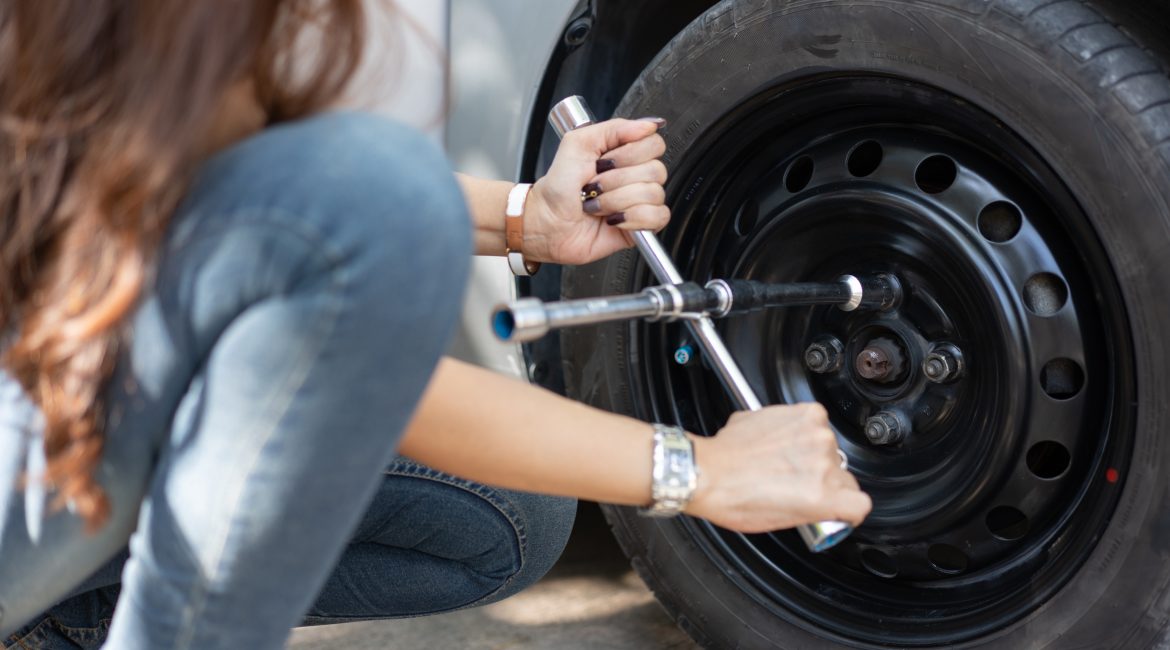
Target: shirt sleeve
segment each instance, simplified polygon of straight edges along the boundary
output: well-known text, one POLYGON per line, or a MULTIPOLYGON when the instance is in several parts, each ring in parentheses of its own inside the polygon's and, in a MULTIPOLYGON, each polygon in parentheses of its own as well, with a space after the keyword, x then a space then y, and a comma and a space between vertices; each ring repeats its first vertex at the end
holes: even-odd
POLYGON ((42 480, 46 465, 43 446, 44 417, 24 392, 18 382, 7 373, 0 371, 0 505, 3 509, 0 518, 0 540, 17 531, 7 529, 12 526, 25 526, 25 535, 34 542, 39 539, 47 500, 47 493, 42 480), (27 475, 27 485, 22 482, 27 475))

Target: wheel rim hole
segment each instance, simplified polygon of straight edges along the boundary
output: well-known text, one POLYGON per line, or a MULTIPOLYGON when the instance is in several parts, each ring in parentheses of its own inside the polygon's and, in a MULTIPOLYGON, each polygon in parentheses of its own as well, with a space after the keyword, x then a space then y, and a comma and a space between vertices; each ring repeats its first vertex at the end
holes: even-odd
POLYGON ((856 177, 865 177, 877 170, 883 160, 883 151, 881 146, 877 141, 869 140, 861 143, 852 149, 847 158, 847 166, 850 174, 856 177))
POLYGON ((1008 506, 999 506, 991 510, 986 516, 986 525, 993 536, 1002 540, 1011 541, 1018 540, 1025 536, 1028 530, 1028 520, 1026 515, 1018 509, 1008 506))
POLYGON ((861 552, 860 559, 863 566, 871 573, 882 578, 893 578, 897 576, 898 571, 897 566, 893 559, 889 555, 882 551, 875 548, 866 548, 861 552))
POLYGON ((1071 455, 1065 446, 1058 442, 1052 441, 1042 441, 1032 446, 1027 453, 1026 462, 1029 469, 1036 477, 1043 479, 1056 479, 1065 473, 1071 464, 1071 455))
POLYGON ((1066 304, 1068 297, 1068 288, 1060 277, 1051 273, 1039 273, 1028 279, 1024 286, 1023 296, 1025 304, 1029 310, 1040 316, 1050 316, 1056 313, 1066 304))
POLYGON ((957 167, 955 163, 950 157, 942 155, 935 155, 927 158, 920 163, 915 173, 915 179, 918 186, 921 190, 929 194, 935 194, 943 192, 953 184, 957 177, 957 167))
POLYGON ((734 228, 737 234, 741 236, 746 236, 754 230, 758 221, 759 211, 759 207, 758 202, 754 199, 748 199, 741 206, 735 220, 734 228))
POLYGON ((811 157, 807 156, 802 156, 791 164, 786 173, 785 180, 785 186, 789 192, 794 193, 798 192, 807 187, 812 177, 814 169, 814 163, 811 157))
POLYGON ((1020 210, 1013 204, 1003 201, 999 201, 990 204, 981 211, 977 221, 979 231, 984 238, 994 243, 1004 243, 1015 237, 1022 227, 1022 216, 1020 210))
POLYGON ((1084 373, 1079 364, 1071 359, 1063 358, 1050 360, 1042 369, 1040 376, 1041 385, 1045 393, 1054 399, 1061 400, 1070 399, 1079 393, 1084 383, 1084 373))
POLYGON ((933 567, 938 571, 945 574, 957 574, 966 570, 968 565, 968 558, 962 551, 955 547, 947 544, 935 544, 930 546, 927 552, 927 557, 933 567))

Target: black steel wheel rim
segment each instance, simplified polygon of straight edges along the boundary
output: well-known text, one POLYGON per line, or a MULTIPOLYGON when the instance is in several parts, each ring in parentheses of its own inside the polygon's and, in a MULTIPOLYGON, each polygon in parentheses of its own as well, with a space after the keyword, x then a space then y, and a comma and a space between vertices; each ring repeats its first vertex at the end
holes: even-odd
MULTIPOLYGON (((725 320, 719 325, 727 343, 767 404, 816 399, 826 405, 855 475, 876 500, 873 515, 851 538, 829 553, 810 555, 793 532, 741 536, 695 520, 682 525, 747 594, 779 616, 824 637, 846 642, 919 646, 962 642, 1003 629, 1048 599, 1074 575, 1108 522, 1128 467, 1133 429, 1122 408, 1133 396, 1133 354, 1114 274, 1085 214, 1055 172, 1013 132, 979 107, 938 89, 888 77, 832 75, 774 87, 734 108, 704 133, 675 166, 668 189, 675 216, 661 237, 688 280, 734 277, 771 281, 827 281, 843 274, 893 273, 905 284, 905 300, 892 312, 847 313, 831 307, 764 312, 725 320), (914 430, 898 445, 874 445, 863 433, 868 418, 885 411, 898 413, 914 430), (875 342, 896 348, 897 369, 879 383, 859 376, 855 359, 875 342), (823 336, 836 338, 845 352, 840 370, 816 374, 801 361, 806 347, 823 336), (930 382, 922 370, 927 354, 942 345, 961 354, 962 373, 950 382, 930 382)), ((675 421, 703 435, 713 435, 733 408, 714 375, 697 362, 680 367, 672 352, 691 341, 681 324, 631 325, 634 385, 648 418, 675 421)))

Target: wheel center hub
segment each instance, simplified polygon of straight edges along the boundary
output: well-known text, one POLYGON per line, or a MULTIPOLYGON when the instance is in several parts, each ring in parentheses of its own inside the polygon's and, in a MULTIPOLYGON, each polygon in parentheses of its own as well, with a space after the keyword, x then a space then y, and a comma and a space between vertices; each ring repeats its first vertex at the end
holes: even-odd
POLYGON ((905 363, 905 356, 900 347, 892 340, 882 337, 869 341, 856 358, 854 367, 857 375, 862 379, 879 383, 890 383, 895 381, 903 374, 905 363))
MULTIPOLYGON (((977 517, 983 500, 1002 486, 1011 466, 1010 453, 1028 428, 1018 417, 1030 391, 1018 364, 1031 347, 1014 279, 1005 278, 983 234, 965 216, 986 200, 987 185, 959 179, 964 153, 949 153, 943 143, 929 143, 933 152, 947 152, 944 178, 914 185, 917 163, 945 155, 922 153, 922 139, 900 138, 887 129, 880 132, 887 158, 862 184, 849 176, 848 168, 813 176, 814 189, 784 185, 786 191, 754 195, 751 212, 770 215, 764 225, 758 216, 751 232, 745 231, 734 256, 713 250, 712 278, 722 275, 772 282, 816 281, 845 274, 892 275, 904 286, 902 302, 888 311, 848 312, 832 307, 766 312, 726 322, 726 338, 737 359, 765 358, 772 364, 755 369, 773 400, 785 402, 818 401, 826 406, 854 472, 876 501, 868 523, 910 541, 937 535, 961 519, 977 517), (766 349, 750 347, 760 332, 768 332, 766 349), (777 251, 815 251, 814 255, 778 255, 777 251), (734 265, 720 269, 719 260, 734 260, 734 265)), ((829 164, 824 160, 848 158, 852 143, 866 136, 855 133, 839 143, 825 142, 807 153, 817 169, 829 164)))

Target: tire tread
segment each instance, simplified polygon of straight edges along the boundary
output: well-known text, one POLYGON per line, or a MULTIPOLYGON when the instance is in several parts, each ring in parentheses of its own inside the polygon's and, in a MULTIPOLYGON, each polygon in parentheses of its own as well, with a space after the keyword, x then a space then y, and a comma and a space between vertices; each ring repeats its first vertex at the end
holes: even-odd
POLYGON ((1057 41, 1070 31, 1078 27, 1104 23, 1105 19, 1097 12, 1084 4, 1079 0, 1058 0, 1058 1, 1036 9, 1028 16, 1028 20, 1035 21, 1036 26, 1042 29, 1042 34, 1052 41, 1057 41))
POLYGON ((1054 44, 1071 66, 1070 75, 1087 82, 1086 93, 1094 86, 1103 89, 1116 103, 1118 108, 1133 117, 1136 134, 1150 155, 1152 164, 1166 163, 1167 157, 1158 151, 1169 127, 1165 113, 1157 110, 1170 102, 1170 79, 1165 68, 1151 50, 1142 46, 1123 26, 1111 20, 1085 0, 998 0, 992 11, 1016 23, 1013 30, 1021 42, 1034 44, 1034 50, 1043 51, 1054 44))
POLYGON ((657 574, 652 568, 652 564, 642 551, 645 547, 637 535, 627 527, 620 517, 621 507, 603 505, 602 509, 609 526, 611 533, 628 559, 634 571, 652 593, 658 603, 674 622, 678 628, 703 648, 712 648, 717 647, 700 626, 695 625, 677 604, 680 596, 672 592, 667 592, 657 574))
POLYGON ((1029 18, 1038 11, 1048 6, 1066 1, 1064 0, 1003 0, 997 4, 993 5, 993 9, 997 9, 1005 13, 1009 16, 1017 20, 1029 18))
POLYGON ((1146 56, 1142 49, 1131 43, 1123 47, 1113 48, 1102 52, 1085 61, 1085 67, 1092 68, 1091 72, 1098 80, 1098 85, 1102 88, 1109 88, 1115 85, 1120 81, 1137 74, 1142 74, 1159 71, 1157 65, 1146 56))

